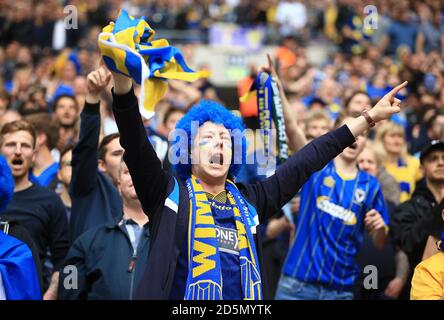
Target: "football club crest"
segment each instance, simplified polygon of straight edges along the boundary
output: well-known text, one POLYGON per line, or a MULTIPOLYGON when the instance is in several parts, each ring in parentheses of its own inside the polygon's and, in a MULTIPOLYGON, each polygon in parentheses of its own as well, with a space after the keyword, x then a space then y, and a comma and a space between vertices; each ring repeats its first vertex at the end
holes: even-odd
POLYGON ((332 176, 328 176, 324 178, 323 183, 326 186, 330 188, 334 187, 335 181, 332 176))
POLYGON ((364 190, 360 189, 356 189, 356 190, 354 194, 354 201, 358 203, 362 203, 365 199, 366 193, 364 190))

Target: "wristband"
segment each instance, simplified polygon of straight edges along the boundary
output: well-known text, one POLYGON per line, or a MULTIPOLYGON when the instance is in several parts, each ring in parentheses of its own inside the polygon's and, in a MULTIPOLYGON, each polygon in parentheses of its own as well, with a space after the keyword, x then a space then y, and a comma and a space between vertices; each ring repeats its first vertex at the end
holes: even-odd
POLYGON ((366 120, 370 128, 373 128, 375 126, 375 122, 371 116, 369 115, 368 110, 369 109, 364 109, 361 114, 366 120))

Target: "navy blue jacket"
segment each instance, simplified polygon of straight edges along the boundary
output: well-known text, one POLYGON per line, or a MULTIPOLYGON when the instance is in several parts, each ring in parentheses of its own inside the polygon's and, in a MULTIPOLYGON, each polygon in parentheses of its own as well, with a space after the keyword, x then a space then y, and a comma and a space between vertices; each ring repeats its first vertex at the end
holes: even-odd
POLYGON ((73 266, 77 268, 78 285, 77 289, 64 288, 65 279, 69 285, 71 272, 69 268, 60 270, 59 289, 59 299, 68 300, 88 299, 109 300, 129 300, 134 299, 137 285, 141 280, 146 267, 149 249, 149 231, 147 226, 142 234, 136 253, 132 248, 131 241, 121 216, 112 220, 106 224, 89 230, 78 237, 71 247, 65 260, 64 266, 73 266))
MULTIPOLYGON (((151 244, 148 265, 137 294, 137 299, 168 299, 174 277, 177 260, 188 230, 189 204, 189 195, 186 187, 182 182, 177 185, 172 175, 164 171, 152 147, 148 142, 138 108, 137 99, 132 89, 129 93, 122 95, 113 95, 113 110, 120 134, 120 143, 125 150, 124 159, 128 167, 139 199, 150 221, 151 244)), ((244 198, 256 208, 260 222, 264 222, 276 213, 294 196, 310 175, 321 169, 332 159, 342 152, 344 148, 356 141, 346 125, 315 140, 290 157, 286 162, 277 169, 274 175, 262 181, 250 184, 236 184, 244 198)), ((260 232, 256 232, 254 236, 259 260, 262 266, 262 254, 260 232)), ((263 295, 265 299, 270 299, 266 286, 263 280, 263 295)), ((265 270, 261 267, 261 278, 266 280, 265 270)))
POLYGON ((72 242, 81 234, 90 229, 106 223, 115 217, 121 217, 123 207, 121 198, 117 189, 113 184, 110 178, 98 171, 98 144, 100 132, 100 114, 99 103, 95 104, 90 104, 86 103, 81 115, 80 134, 78 142, 73 150, 72 161, 72 179, 70 185, 69 191, 72 201, 72 207, 70 225, 71 242, 72 242))

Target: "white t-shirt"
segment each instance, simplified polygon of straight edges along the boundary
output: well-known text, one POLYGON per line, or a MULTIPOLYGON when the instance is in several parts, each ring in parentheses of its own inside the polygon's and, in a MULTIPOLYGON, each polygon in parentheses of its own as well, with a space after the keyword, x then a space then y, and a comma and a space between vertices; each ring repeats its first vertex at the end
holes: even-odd
POLYGON ((63 49, 66 45, 66 34, 65 25, 63 20, 59 20, 55 22, 53 33, 52 44, 52 48, 55 50, 59 50, 63 49))
POLYGON ((281 34, 292 34, 295 30, 299 30, 303 28, 307 23, 307 11, 305 5, 301 3, 297 2, 280 2, 277 8, 276 15, 276 21, 281 24, 281 34))

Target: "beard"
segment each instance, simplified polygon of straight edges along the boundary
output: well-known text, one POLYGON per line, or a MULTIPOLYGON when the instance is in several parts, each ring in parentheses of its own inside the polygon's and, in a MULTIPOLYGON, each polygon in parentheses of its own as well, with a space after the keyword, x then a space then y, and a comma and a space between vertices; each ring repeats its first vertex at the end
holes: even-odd
POLYGON ((72 123, 63 123, 59 122, 61 128, 66 129, 64 130, 73 129, 75 127, 76 121, 75 119, 72 123))
POLYGON ((440 178, 442 177, 428 177, 427 179, 429 182, 430 183, 434 185, 442 185, 440 186, 444 185, 444 177, 440 178))

